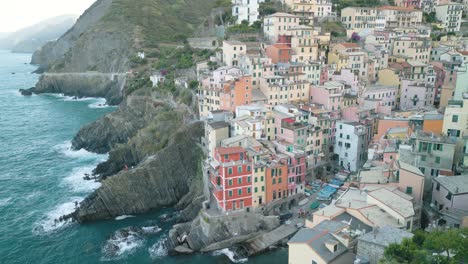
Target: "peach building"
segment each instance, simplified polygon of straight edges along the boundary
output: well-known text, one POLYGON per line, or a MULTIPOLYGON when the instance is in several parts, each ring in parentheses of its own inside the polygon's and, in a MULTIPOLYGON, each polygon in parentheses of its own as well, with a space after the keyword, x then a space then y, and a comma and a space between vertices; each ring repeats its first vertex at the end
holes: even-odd
POLYGON ((290 62, 292 53, 292 51, 291 47, 285 44, 275 44, 268 46, 266 49, 266 55, 271 59, 272 63, 276 64, 281 63, 286 63, 290 62))

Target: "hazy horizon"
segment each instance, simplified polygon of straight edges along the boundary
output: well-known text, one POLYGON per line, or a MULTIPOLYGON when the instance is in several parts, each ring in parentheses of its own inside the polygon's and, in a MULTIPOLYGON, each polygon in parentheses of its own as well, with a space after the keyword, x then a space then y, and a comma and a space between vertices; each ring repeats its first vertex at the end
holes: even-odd
POLYGON ((9 33, 14 32, 23 28, 28 27, 47 19, 63 15, 81 15, 86 9, 92 5, 96 0, 43 0, 39 1, 35 0, 16 0, 9 3, 0 3, 0 33, 9 33))

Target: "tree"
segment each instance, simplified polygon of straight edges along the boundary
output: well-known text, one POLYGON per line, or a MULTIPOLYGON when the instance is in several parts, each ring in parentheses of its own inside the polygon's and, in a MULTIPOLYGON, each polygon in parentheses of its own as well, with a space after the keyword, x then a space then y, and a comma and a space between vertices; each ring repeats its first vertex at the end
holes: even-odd
POLYGON ((412 239, 404 239, 401 244, 391 244, 385 249, 384 258, 381 262, 384 263, 438 263, 442 264, 459 263, 468 260, 468 229, 461 229, 439 230, 428 233, 420 230, 416 231, 412 239))

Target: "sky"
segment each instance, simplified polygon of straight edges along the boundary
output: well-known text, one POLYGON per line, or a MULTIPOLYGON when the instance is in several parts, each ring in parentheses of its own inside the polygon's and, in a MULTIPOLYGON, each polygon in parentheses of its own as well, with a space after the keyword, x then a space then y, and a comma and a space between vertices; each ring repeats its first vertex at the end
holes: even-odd
POLYGON ((46 19, 57 16, 68 14, 73 14, 80 15, 96 0, 0 0, 0 32, 13 32, 17 30, 34 24, 46 19))

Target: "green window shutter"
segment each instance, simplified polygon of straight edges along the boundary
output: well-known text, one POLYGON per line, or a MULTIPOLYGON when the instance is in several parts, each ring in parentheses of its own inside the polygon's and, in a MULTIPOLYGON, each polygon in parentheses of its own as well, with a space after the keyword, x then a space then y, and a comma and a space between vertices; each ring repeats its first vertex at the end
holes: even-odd
POLYGON ((265 191, 265 187, 263 185, 261 188, 262 191, 265 191))
POLYGON ((272 184, 276 184, 276 179, 274 178, 272 182, 272 184))
POLYGON ((242 189, 238 189, 238 195, 242 195, 242 189))
POLYGON ((238 184, 242 184, 242 178, 238 178, 238 184))
POLYGON ((262 183, 264 180, 264 176, 261 176, 260 179, 262 183))
POLYGON ((256 193, 258 192, 258 188, 256 186, 254 189, 255 194, 256 193))
POLYGON ((423 151, 422 150, 422 142, 419 142, 419 152, 423 151))
POLYGON ((228 195, 230 197, 232 197, 232 190, 229 190, 228 195))
POLYGON ((281 183, 282 182, 282 178, 279 178, 278 181, 278 183, 281 183))
POLYGON ((247 189, 247 193, 250 194, 251 192, 251 187, 248 187, 247 189))
POLYGON ((254 182, 258 182, 258 177, 255 177, 254 180, 254 182))

